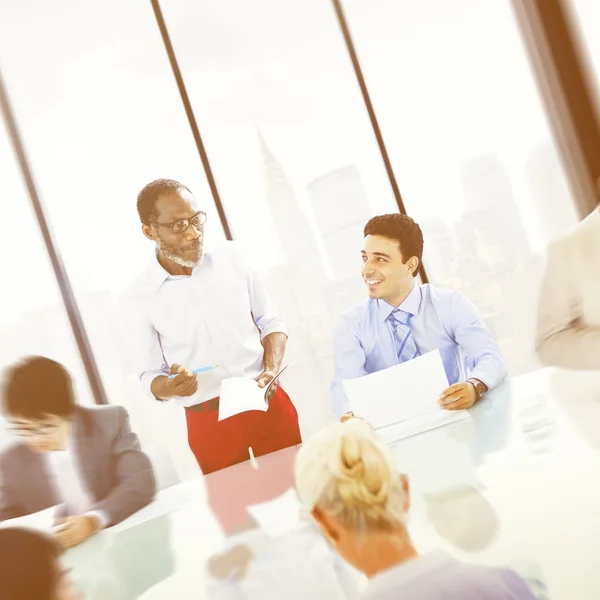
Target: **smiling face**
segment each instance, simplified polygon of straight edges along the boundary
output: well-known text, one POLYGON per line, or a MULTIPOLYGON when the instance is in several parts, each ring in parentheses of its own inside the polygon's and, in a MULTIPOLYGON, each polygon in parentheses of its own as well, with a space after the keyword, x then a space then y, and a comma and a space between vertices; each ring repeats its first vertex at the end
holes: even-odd
POLYGON ((361 272, 371 298, 384 300, 394 306, 399 306, 410 292, 414 284, 414 275, 418 269, 419 261, 416 257, 403 258, 398 241, 379 235, 366 235, 362 254, 363 266, 361 272))
POLYGON ((155 206, 155 217, 150 225, 142 225, 143 231, 146 236, 155 242, 164 266, 173 267, 166 269, 173 274, 178 270, 176 266, 191 269, 201 262, 203 255, 204 225, 205 214, 200 211, 192 194, 187 189, 183 188, 159 197, 155 206))

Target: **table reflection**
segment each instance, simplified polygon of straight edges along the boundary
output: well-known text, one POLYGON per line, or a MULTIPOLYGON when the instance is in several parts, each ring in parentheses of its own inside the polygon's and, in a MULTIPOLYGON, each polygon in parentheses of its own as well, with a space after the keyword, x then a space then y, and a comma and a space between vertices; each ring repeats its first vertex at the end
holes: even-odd
MULTIPOLYGON (((597 517, 600 494, 597 472, 600 467, 600 452, 572 416, 573 385, 566 381, 572 374, 561 374, 558 386, 555 372, 541 371, 508 382, 473 410, 471 419, 403 440, 393 446, 401 468, 411 480, 413 499, 409 522, 410 532, 420 552, 441 549, 469 562, 510 566, 527 580, 539 598, 595 600, 600 589, 600 576, 594 560, 600 553, 600 524, 597 517)), ((109 529, 67 555, 89 598, 198 598, 355 598, 365 580, 338 558, 291 496, 295 447, 203 477, 192 495, 185 483, 160 493, 169 495, 167 513, 115 534, 109 529)), ((590 406, 594 406, 595 385, 590 384, 584 391, 590 406)))

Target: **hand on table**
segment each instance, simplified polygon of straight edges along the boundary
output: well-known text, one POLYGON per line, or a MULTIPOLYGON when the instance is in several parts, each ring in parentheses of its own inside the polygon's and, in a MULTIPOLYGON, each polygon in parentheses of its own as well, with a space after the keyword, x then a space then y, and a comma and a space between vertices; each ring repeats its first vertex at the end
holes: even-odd
MULTIPOLYGON (((273 369, 265 368, 257 380, 259 388, 265 388, 274 378, 277 374, 277 370, 273 369)), ((278 383, 276 381, 269 390, 266 398, 268 403, 270 402, 276 391, 278 383)))
POLYGON ((65 548, 71 548, 82 543, 96 533, 100 528, 100 524, 97 518, 93 515, 81 515, 79 516, 71 516, 59 521, 57 525, 66 525, 66 528, 59 531, 54 534, 61 545, 65 548))
POLYGON ((242 578, 246 576, 250 568, 254 555, 252 549, 246 545, 236 545, 219 555, 214 556, 209 559, 208 564, 209 569, 212 575, 219 579, 224 579, 231 577, 242 578))
POLYGON ((477 393, 474 385, 469 382, 461 382, 453 385, 447 388, 441 395, 437 403, 443 408, 449 410, 457 410, 470 408, 475 402, 477 398, 477 393))

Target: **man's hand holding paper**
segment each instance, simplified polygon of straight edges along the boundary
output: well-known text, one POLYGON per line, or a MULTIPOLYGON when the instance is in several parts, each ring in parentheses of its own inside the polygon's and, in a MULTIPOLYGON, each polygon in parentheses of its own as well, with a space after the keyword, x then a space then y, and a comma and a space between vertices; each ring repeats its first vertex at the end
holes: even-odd
POLYGON ((468 417, 468 413, 458 410, 442 411, 439 403, 440 391, 449 389, 446 375, 439 351, 436 350, 404 363, 357 379, 347 380, 343 383, 354 414, 363 418, 390 441, 394 441, 458 420, 468 417))

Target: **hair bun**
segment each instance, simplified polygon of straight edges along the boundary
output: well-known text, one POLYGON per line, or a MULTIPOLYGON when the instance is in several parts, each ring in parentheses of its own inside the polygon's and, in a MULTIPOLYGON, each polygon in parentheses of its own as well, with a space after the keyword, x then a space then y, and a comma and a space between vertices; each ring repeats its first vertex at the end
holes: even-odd
POLYGON ((341 435, 340 445, 338 475, 340 480, 340 493, 349 504, 368 506, 383 505, 388 501, 392 475, 386 458, 382 453, 377 442, 374 438, 374 433, 370 430, 359 433, 355 431, 348 431, 348 435, 341 435))

